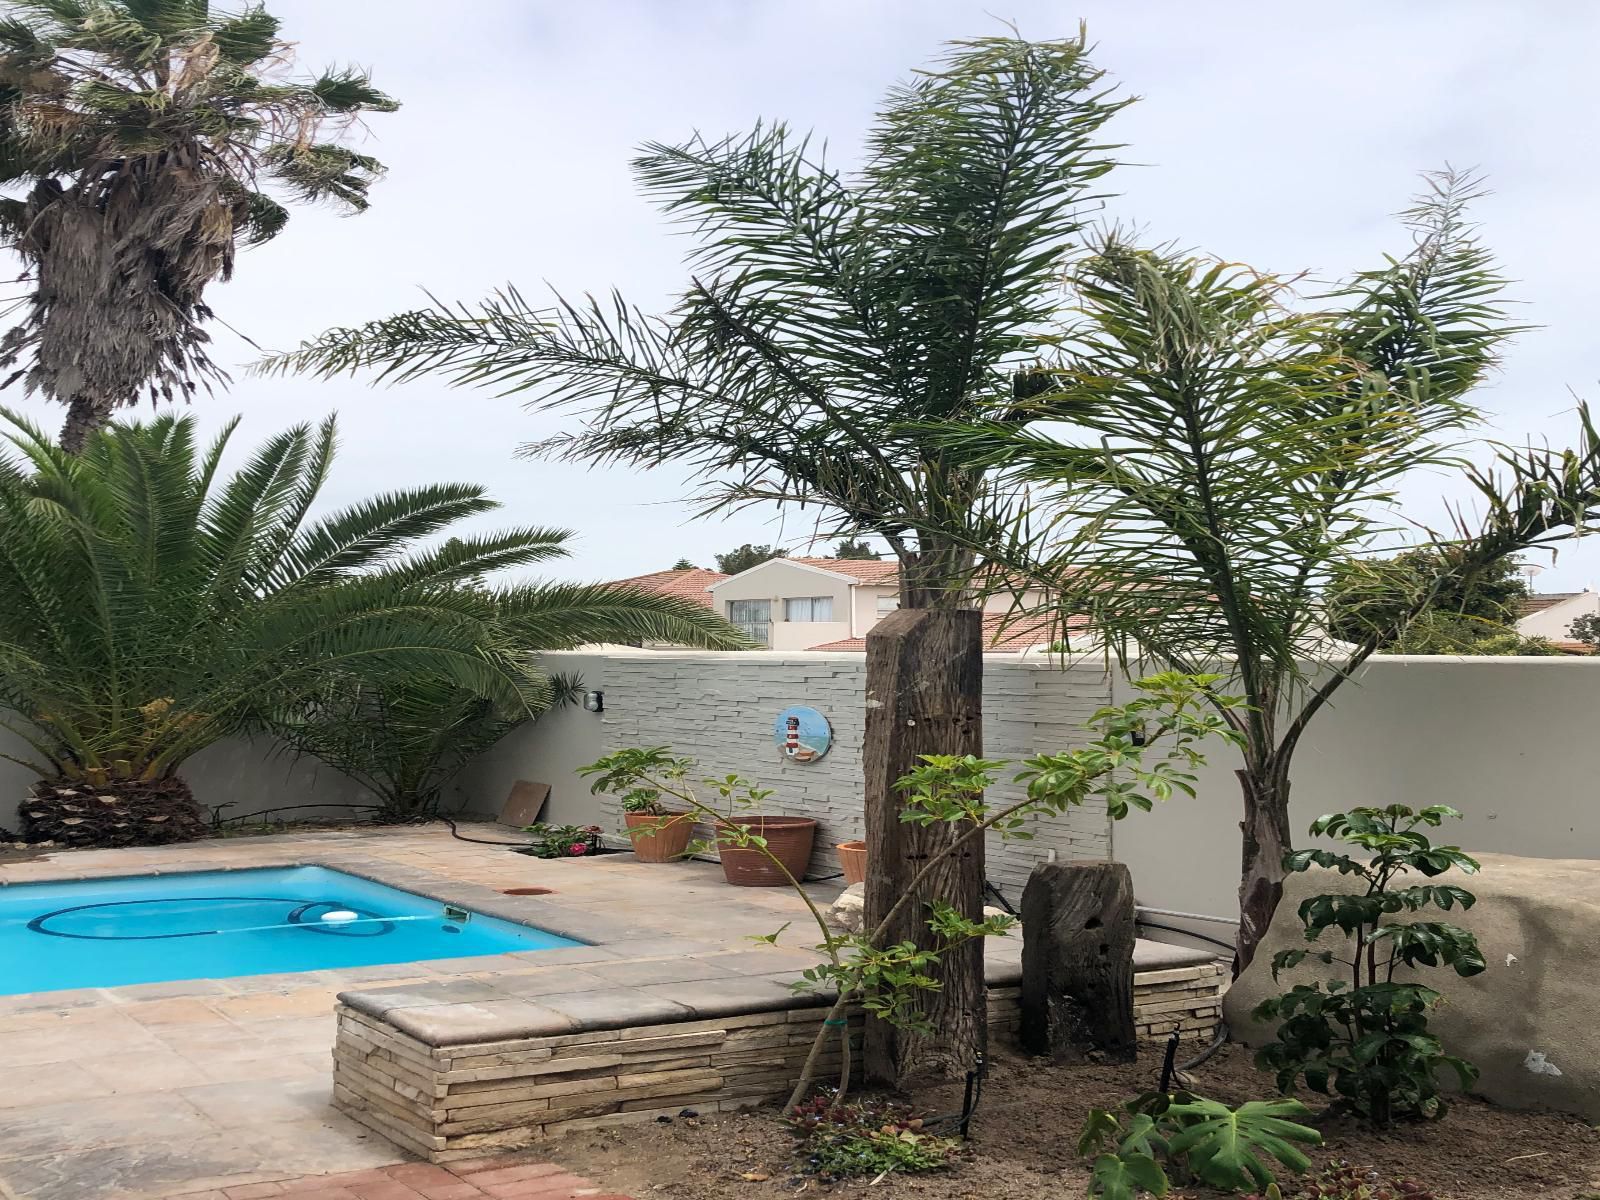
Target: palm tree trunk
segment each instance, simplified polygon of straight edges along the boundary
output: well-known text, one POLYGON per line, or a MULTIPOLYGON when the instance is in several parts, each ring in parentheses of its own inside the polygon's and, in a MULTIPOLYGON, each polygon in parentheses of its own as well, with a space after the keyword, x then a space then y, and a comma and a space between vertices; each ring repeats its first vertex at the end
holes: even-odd
POLYGON ((111 407, 93 400, 81 394, 74 394, 69 403, 67 416, 60 435, 61 448, 72 454, 80 454, 89 437, 109 422, 111 415, 111 407))
POLYGON ((1275 758, 1263 764, 1244 768, 1236 772, 1243 793, 1244 807, 1240 896, 1240 918, 1233 972, 1236 979, 1250 964, 1278 906, 1286 876, 1282 861, 1292 846, 1288 808, 1290 780, 1275 758))
MULTIPOLYGON (((874 928, 909 889, 912 877, 931 859, 947 860, 925 881, 915 902, 904 906, 883 939, 885 944, 908 942, 933 950, 938 944, 928 927, 928 901, 944 900, 970 919, 982 919, 985 848, 979 838, 957 852, 951 847, 966 827, 942 822, 914 826, 900 821, 901 798, 893 785, 926 754, 982 754, 982 673, 981 612, 960 608, 902 608, 879 622, 867 635, 867 709, 864 752, 866 827, 869 850, 865 896, 866 928, 874 928)), ((987 1021, 982 941, 977 938, 944 955, 934 973, 943 986, 925 994, 921 1007, 933 1035, 924 1035, 877 1020, 867 1021, 864 1067, 869 1080, 898 1087, 918 1075, 960 1075, 986 1050, 987 1021)))
POLYGON ((205 835, 206 827, 190 788, 180 776, 151 779, 111 779, 97 785, 80 780, 59 779, 38 781, 19 809, 22 839, 28 842, 48 842, 75 847, 109 847, 165 844, 193 840, 205 835))

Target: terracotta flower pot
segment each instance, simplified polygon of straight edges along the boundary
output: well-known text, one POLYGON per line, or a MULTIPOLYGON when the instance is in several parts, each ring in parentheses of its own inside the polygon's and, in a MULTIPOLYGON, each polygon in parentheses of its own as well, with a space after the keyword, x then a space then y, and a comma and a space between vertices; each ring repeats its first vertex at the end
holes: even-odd
MULTIPOLYGON (((723 823, 724 828, 731 824, 766 839, 767 849, 797 881, 802 879, 808 868, 817 826, 815 819, 789 816, 751 816, 723 823)), ((783 886, 789 884, 783 873, 762 851, 722 844, 719 836, 719 853, 727 883, 737 886, 783 886)))
POLYGON ((624 819, 634 851, 639 861, 649 863, 662 863, 676 860, 682 856, 691 838, 694 822, 688 813, 653 816, 649 814, 628 812, 624 814, 624 819))
POLYGON ((837 849, 846 886, 864 882, 867 868, 867 847, 865 841, 855 840, 837 844, 837 849))

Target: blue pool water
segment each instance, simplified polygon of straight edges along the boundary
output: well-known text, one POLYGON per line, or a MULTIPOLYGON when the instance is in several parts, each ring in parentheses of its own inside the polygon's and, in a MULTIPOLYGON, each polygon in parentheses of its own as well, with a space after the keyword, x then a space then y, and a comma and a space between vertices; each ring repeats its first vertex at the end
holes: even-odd
POLYGON ((147 876, 0 887, 0 995, 62 989, 339 968, 546 949, 581 944, 538 929, 476 914, 447 914, 441 902, 322 867, 301 867, 147 876))

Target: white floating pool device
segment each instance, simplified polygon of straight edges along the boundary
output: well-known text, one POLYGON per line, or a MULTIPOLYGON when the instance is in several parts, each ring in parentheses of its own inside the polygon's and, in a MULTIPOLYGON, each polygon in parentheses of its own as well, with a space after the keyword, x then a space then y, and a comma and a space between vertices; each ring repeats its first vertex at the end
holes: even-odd
POLYGON ((332 910, 321 915, 320 920, 324 922, 335 923, 345 923, 358 920, 360 916, 355 912, 348 910, 332 910))

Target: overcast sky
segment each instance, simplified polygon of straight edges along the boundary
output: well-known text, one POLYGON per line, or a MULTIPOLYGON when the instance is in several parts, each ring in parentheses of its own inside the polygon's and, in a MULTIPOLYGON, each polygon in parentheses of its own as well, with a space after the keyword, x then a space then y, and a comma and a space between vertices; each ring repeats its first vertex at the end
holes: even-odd
MULTIPOLYGON (((1477 210, 1531 324, 1480 398, 1499 437, 1567 439, 1573 391, 1594 399, 1600 368, 1600 268, 1596 253, 1599 3, 1378 0, 1338 5, 1129 0, 472 0, 449 6, 417 0, 268 0, 307 65, 359 62, 405 107, 372 120, 365 146, 391 168, 363 217, 300 210, 276 242, 242 256, 235 280, 208 293, 219 316, 269 349, 286 349, 329 325, 359 322, 418 304, 424 288, 446 299, 472 299, 504 283, 578 291, 615 286, 656 308, 682 283, 682 241, 632 190, 626 163, 638 143, 744 130, 758 117, 779 118, 828 138, 836 157, 853 156, 885 85, 935 55, 945 39, 1001 32, 1003 18, 1034 39, 1070 35, 1086 19, 1099 64, 1141 101, 1116 117, 1110 132, 1132 164, 1112 174, 1108 218, 1139 225, 1148 235, 1269 269, 1339 276, 1407 245, 1391 216, 1415 189, 1417 171, 1449 163, 1485 171, 1495 192, 1477 210)), ((344 503, 381 489, 445 479, 484 483, 505 506, 495 522, 567 525, 578 532, 564 576, 600 580, 665 568, 682 555, 701 563, 743 541, 797 543, 809 526, 800 513, 780 525, 750 512, 724 522, 690 521, 681 475, 583 469, 514 459, 515 446, 555 429, 556 419, 522 412, 515 401, 427 382, 375 390, 362 382, 240 378, 230 392, 195 403, 206 426, 242 410, 244 443, 337 409, 343 445, 329 497, 344 503)), ((1538 584, 1546 590, 1600 581, 1600 541, 1568 549, 1538 584)), ((1414 512, 1437 514, 1441 479, 1414 481, 1414 512)), ((219 329, 220 356, 243 365, 255 351, 219 329)), ((26 405, 55 426, 61 412, 34 399, 26 405)))

